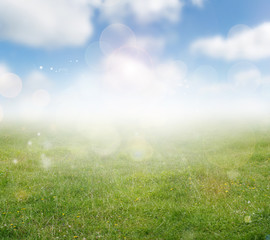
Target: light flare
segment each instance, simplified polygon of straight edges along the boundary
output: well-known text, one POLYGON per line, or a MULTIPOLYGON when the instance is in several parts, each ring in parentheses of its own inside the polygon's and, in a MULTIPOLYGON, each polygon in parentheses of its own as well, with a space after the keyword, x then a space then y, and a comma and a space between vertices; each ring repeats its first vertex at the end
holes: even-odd
POLYGON ((22 89, 22 82, 20 78, 20 77, 13 73, 5 73, 0 76, 0 94, 5 97, 8 98, 13 98, 17 97, 20 93, 22 89))

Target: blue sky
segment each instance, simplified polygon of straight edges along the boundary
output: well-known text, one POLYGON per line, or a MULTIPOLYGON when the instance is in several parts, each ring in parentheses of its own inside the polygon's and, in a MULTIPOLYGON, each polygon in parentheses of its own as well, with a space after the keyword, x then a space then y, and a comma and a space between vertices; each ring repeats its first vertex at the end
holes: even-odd
MULTIPOLYGON (((25 2, 21 0, 0 1, 0 75, 4 76, 2 82, 1 99, 2 112, 16 108, 25 109, 43 112, 53 107, 68 108, 71 104, 61 105, 69 99, 74 99, 73 109, 84 111, 100 105, 106 110, 117 111, 127 108, 120 104, 125 100, 134 108, 139 108, 147 102, 151 103, 148 107, 155 105, 162 106, 168 104, 179 107, 183 105, 183 101, 194 106, 193 102, 212 102, 216 98, 224 108, 224 102, 229 103, 232 98, 244 104, 253 102, 256 110, 258 104, 264 109, 268 109, 268 98, 267 91, 270 85, 270 46, 270 2, 266 0, 225 0, 140 0, 136 1, 126 0, 47 0, 33 0, 25 2), (8 72, 16 75, 22 81, 17 91, 12 89, 13 85, 8 85, 8 81, 12 82, 12 76, 7 76, 8 72), (109 46, 109 51, 99 48, 101 40, 109 46), (8 90, 16 92, 13 94, 4 94, 8 90), (118 69, 119 64, 124 67, 118 69), (43 95, 39 96, 40 91, 43 95)), ((229 104, 225 107, 230 110, 229 104)))
MULTIPOLYGON (((226 36, 231 27, 238 24, 244 24, 253 27, 270 20, 269 10, 270 8, 270 2, 266 0, 253 1, 253 0, 222 1, 214 0, 206 0, 203 7, 195 7, 191 2, 185 1, 186 6, 182 11, 180 20, 176 22, 167 21, 161 18, 151 23, 145 24, 137 23, 132 16, 116 21, 130 26, 135 33, 147 35, 150 31, 151 36, 155 36, 162 37, 166 34, 175 36, 174 40, 167 39, 167 45, 163 55, 169 58, 181 58, 189 62, 193 65, 211 61, 213 59, 194 57, 188 50, 189 44, 197 38, 220 34, 226 36)), ((6 62, 15 70, 19 73, 24 73, 30 70, 34 67, 39 67, 40 64, 47 65, 69 66, 69 60, 74 59, 81 59, 80 67, 84 67, 84 53, 87 45, 94 41, 98 40, 100 35, 104 28, 110 24, 110 20, 99 20, 98 18, 101 14, 97 9, 94 17, 91 19, 94 24, 94 34, 87 39, 86 43, 79 46, 72 46, 49 49, 46 47, 33 47, 18 43, 13 43, 11 39, 1 41, 0 49, 1 53, 1 61, 6 62)))

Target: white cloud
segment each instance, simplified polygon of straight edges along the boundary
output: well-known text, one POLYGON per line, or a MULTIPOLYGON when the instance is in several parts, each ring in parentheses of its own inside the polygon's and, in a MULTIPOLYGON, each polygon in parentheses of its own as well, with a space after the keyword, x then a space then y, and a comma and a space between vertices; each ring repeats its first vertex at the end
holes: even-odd
POLYGON ((66 46, 75 46, 83 44, 92 34, 92 25, 89 18, 91 14, 90 9, 87 5, 86 0, 30 0, 26 1, 22 0, 0 0, 0 39, 5 40, 9 40, 18 43, 36 47, 48 47, 50 48, 66 46))
POLYGON ((252 29, 247 29, 226 38, 219 36, 212 37, 210 38, 200 39, 191 44, 191 48, 194 52, 199 53, 215 58, 219 58, 227 60, 236 60, 240 59, 251 60, 258 60, 268 58, 270 58, 270 22, 266 22, 252 29))
MULTIPOLYGON (((166 19, 173 22, 179 20, 181 13, 181 11, 184 5, 182 0, 138 0, 134 1, 128 0, 122 0, 117 4, 111 5, 105 8, 103 4, 97 4, 97 0, 95 3, 95 6, 99 6, 101 11, 105 17, 109 19, 114 20, 128 16, 133 15, 138 22, 143 23, 147 23, 163 19, 166 19)), ((99 1, 100 3, 103 1, 99 1)))
POLYGON ((198 7, 203 7, 205 2, 205 0, 191 0, 192 4, 198 7))

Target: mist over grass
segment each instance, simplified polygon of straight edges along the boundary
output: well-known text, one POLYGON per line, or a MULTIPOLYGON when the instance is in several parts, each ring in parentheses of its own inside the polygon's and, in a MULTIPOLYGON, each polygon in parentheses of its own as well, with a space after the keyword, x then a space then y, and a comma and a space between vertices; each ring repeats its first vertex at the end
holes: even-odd
POLYGON ((57 122, 30 123, 24 122, 3 122, 0 128, 0 214, 0 236, 5 239, 159 239, 265 239, 270 233, 269 183, 270 161, 270 126, 267 120, 247 120, 243 118, 241 121, 215 120, 208 119, 198 121, 164 124, 113 123, 109 121, 73 124, 57 122))

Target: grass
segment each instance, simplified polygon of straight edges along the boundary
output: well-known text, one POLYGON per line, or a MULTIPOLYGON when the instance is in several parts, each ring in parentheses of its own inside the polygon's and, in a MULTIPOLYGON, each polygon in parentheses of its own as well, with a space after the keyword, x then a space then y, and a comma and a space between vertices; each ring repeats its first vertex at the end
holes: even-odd
POLYGON ((165 130, 153 131, 149 129, 106 126, 98 127, 69 129, 65 126, 49 124, 41 126, 30 126, 22 124, 1 124, 0 132, 0 239, 147 239, 151 240, 190 239, 245 239, 249 240, 268 239, 270 234, 270 128, 249 126, 245 127, 225 127, 220 131, 220 126, 214 125, 209 128, 173 128, 165 130))

